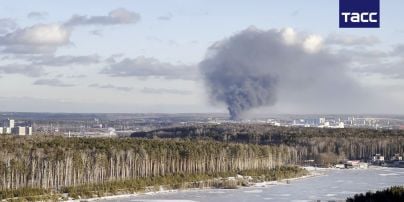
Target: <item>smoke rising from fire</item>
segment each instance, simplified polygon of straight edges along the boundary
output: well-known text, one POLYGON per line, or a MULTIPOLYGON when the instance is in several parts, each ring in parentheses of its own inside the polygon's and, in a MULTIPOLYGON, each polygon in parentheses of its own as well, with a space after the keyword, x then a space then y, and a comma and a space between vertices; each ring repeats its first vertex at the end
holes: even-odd
POLYGON ((292 28, 281 29, 261 30, 251 27, 228 38, 215 43, 208 49, 205 59, 198 65, 212 101, 226 104, 230 115, 230 119, 236 120, 240 119, 244 113, 256 107, 269 106, 276 104, 280 93, 283 98, 297 99, 301 96, 302 101, 312 101, 312 97, 318 98, 318 95, 325 97, 342 96, 349 96, 355 92, 347 89, 356 89, 356 83, 345 74, 348 60, 332 53, 324 46, 322 38, 316 35, 309 35, 297 33, 292 28))

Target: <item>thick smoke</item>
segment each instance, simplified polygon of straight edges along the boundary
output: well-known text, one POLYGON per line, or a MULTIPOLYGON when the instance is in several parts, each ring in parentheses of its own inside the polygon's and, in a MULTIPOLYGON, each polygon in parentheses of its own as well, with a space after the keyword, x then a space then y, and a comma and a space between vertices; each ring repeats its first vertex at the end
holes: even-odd
POLYGON ((240 119, 244 112, 257 107, 274 105, 280 95, 289 99, 300 99, 290 94, 300 95, 303 100, 310 101, 315 94, 327 95, 338 94, 353 86, 352 80, 345 75, 346 61, 330 53, 322 45, 322 39, 317 36, 298 35, 293 29, 271 30, 265 31, 249 28, 227 39, 217 42, 210 47, 205 58, 199 66, 211 98, 214 102, 221 102, 226 104, 232 120, 240 119))

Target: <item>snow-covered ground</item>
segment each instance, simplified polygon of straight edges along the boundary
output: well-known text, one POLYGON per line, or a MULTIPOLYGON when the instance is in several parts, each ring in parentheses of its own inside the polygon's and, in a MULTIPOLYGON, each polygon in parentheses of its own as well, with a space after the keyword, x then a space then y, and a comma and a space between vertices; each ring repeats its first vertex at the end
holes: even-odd
POLYGON ((321 169, 307 168, 314 174, 306 177, 295 179, 284 180, 280 182, 268 182, 258 183, 253 186, 239 189, 196 189, 176 191, 164 191, 135 195, 131 195, 116 197, 116 196, 104 199, 106 201, 120 201, 124 202, 135 201, 151 201, 155 202, 162 201, 197 201, 204 202, 217 201, 222 202, 245 201, 310 201, 323 200, 328 201, 333 200, 337 201, 344 200, 349 196, 362 192, 378 190, 395 185, 404 185, 404 169, 395 168, 372 167, 368 169, 321 169))

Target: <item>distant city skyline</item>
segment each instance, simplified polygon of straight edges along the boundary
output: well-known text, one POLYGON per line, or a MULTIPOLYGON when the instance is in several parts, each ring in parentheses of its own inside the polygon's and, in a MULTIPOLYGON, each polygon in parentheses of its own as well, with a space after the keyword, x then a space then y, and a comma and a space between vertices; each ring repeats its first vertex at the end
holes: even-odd
MULTIPOLYGON (((404 38, 404 27, 401 22, 404 17, 402 10, 404 2, 395 0, 381 2, 381 29, 338 29, 338 0, 280 1, 203 1, 199 0, 139 1, 124 0, 120 1, 95 0, 83 1, 74 0, 64 1, 39 0, 34 4, 29 0, 3 1, 0 8, 0 111, 40 112, 125 113, 202 113, 206 112, 227 113, 227 107, 222 103, 213 103, 210 99, 198 66, 213 50, 233 45, 228 40, 235 36, 249 36, 255 33, 262 33, 263 39, 267 36, 279 37, 285 52, 276 58, 282 68, 276 73, 288 74, 280 85, 276 103, 272 106, 253 109, 250 113, 283 114, 316 113, 363 113, 404 114, 404 38), (295 60, 294 51, 307 51, 299 59, 300 65, 283 68, 288 63, 295 60)), ((266 60, 255 58, 246 62, 266 68, 266 60)), ((267 50, 250 46, 248 50, 267 50)), ((264 42, 260 44, 278 44, 264 42)))

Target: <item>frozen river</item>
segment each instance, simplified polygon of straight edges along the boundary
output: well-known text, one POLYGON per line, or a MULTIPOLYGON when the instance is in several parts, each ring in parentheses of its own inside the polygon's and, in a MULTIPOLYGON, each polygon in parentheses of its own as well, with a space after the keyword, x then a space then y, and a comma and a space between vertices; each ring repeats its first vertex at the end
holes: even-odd
POLYGON ((155 202, 160 201, 189 201, 210 202, 214 201, 223 202, 228 202, 243 201, 247 202, 264 201, 294 201, 298 202, 305 201, 337 201, 344 200, 349 196, 370 190, 374 191, 395 185, 404 185, 404 168, 384 168, 378 167, 362 170, 330 170, 322 171, 324 175, 297 180, 293 181, 289 184, 269 185, 262 185, 250 187, 231 190, 213 189, 193 190, 140 195, 123 198, 110 199, 104 201, 118 201, 129 202, 151 201, 155 202))

